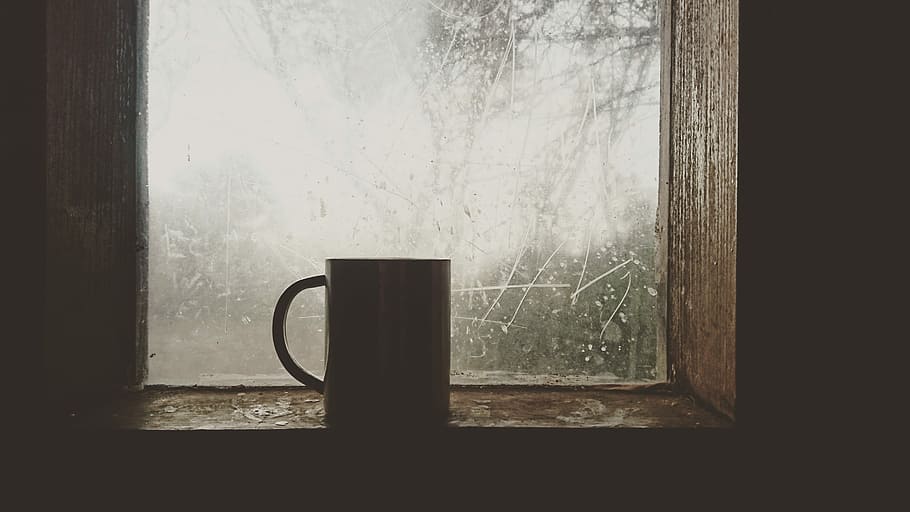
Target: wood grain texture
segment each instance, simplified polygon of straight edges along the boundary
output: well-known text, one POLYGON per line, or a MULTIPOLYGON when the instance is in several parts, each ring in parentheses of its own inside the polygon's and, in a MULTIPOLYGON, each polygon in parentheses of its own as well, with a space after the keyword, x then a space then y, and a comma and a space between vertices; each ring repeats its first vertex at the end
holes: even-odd
POLYGON ((79 401, 89 396, 99 398, 135 381, 141 373, 136 357, 137 295, 137 145, 137 70, 136 33, 138 3, 134 0, 106 0, 102 1, 54 0, 47 3, 46 175, 47 179, 45 354, 47 384, 54 398, 65 401, 79 401))
POLYGON ((735 377, 736 315, 736 257, 737 219, 736 215, 738 98, 738 44, 739 6, 737 0, 672 0, 670 10, 671 24, 669 150, 668 311, 668 328, 670 379, 677 389, 687 390, 725 414, 734 417, 736 394, 735 377))
MULTIPOLYGON (((451 391, 448 427, 452 429, 478 427, 507 428, 694 428, 730 427, 733 423, 721 415, 701 407, 689 397, 668 392, 634 392, 591 389, 561 390, 528 387, 504 388, 495 386, 456 388, 451 391)), ((150 389, 125 395, 102 407, 67 417, 67 427, 83 429, 173 430, 239 430, 322 429, 326 427, 322 395, 312 389, 296 388, 227 389, 169 388, 150 389)), ((395 399, 395 392, 391 389, 387 397, 390 407, 395 399)))

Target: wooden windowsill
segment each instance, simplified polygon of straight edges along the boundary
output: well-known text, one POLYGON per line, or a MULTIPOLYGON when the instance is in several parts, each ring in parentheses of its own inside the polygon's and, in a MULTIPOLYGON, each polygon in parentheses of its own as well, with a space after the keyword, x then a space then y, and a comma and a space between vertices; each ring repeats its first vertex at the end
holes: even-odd
MULTIPOLYGON (((731 420, 699 405, 690 397, 659 389, 626 390, 622 389, 474 386, 470 387, 452 387, 448 427, 543 428, 679 428, 732 427, 731 420)), ((72 428, 82 429, 177 430, 240 430, 325 429, 322 397, 318 392, 300 387, 284 388, 152 388, 124 395, 103 407, 71 414, 67 421, 72 428)))

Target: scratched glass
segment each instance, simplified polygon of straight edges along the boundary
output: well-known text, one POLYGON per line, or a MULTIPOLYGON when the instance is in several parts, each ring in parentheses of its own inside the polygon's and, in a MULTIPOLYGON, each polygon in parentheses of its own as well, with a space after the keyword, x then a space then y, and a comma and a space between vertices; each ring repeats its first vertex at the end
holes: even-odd
MULTIPOLYGON (((275 299, 288 284, 302 276, 323 273, 323 258, 333 256, 451 257, 452 261, 452 382, 639 382, 657 379, 656 217, 658 193, 659 79, 660 45, 656 1, 397 0, 390 1, 158 0, 149 4, 149 183, 150 187, 149 382, 177 384, 292 384, 271 349, 270 322, 275 299)), ((323 367, 323 296, 321 291, 300 295, 287 325, 296 357, 318 375, 323 367)))

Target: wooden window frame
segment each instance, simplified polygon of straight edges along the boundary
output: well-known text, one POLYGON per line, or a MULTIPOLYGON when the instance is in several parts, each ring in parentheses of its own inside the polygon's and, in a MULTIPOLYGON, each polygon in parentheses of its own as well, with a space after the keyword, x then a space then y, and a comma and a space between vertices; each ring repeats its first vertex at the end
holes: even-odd
MULTIPOLYGON (((49 385, 60 408, 105 399, 125 389, 141 389, 147 375, 147 343, 148 199, 145 142, 147 128, 146 51, 148 0, 56 1, 46 5, 46 294, 45 315, 57 319, 45 325, 45 370, 49 385)), ((659 0, 662 43, 658 236, 659 314, 658 341, 658 380, 666 381, 674 391, 690 394, 729 417, 735 417, 736 273, 736 222, 739 51, 739 2, 735 0, 659 0)))

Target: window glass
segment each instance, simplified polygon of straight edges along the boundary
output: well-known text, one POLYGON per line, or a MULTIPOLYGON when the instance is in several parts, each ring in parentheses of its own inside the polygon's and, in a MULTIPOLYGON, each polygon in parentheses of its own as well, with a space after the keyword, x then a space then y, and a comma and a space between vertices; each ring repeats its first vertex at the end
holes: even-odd
MULTIPOLYGON (((656 1, 275 0, 157 0, 150 3, 149 52, 149 382, 177 384, 291 384, 273 352, 270 333, 272 307, 285 286, 304 276, 323 273, 325 256, 447 257, 452 259, 452 382, 530 382, 542 377, 565 382, 649 381, 656 378, 658 296, 655 273, 660 51, 656 1)), ((307 290, 295 300, 287 327, 295 356, 317 375, 323 368, 324 292, 307 290)))

